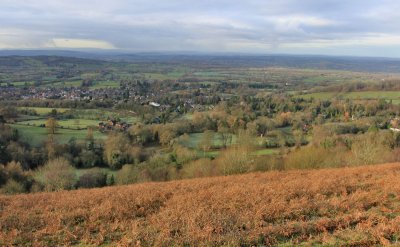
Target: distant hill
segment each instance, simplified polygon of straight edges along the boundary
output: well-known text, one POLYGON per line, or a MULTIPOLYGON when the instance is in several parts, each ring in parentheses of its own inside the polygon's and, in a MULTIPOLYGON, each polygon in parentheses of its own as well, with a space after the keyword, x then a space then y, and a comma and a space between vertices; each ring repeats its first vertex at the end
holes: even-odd
POLYGON ((364 246, 397 245, 400 240, 400 163, 364 167, 299 171, 259 173, 237 176, 207 178, 160 183, 147 183, 128 186, 118 186, 99 189, 83 190, 10 196, 0 196, 0 245, 41 246, 80 245, 151 246, 218 246, 222 245, 231 246, 281 245, 290 246, 297 245, 364 246))
POLYGON ((40 55, 42 56, 0 56, 0 66, 12 67, 16 69, 16 70, 21 69, 25 67, 38 67, 42 66, 51 67, 63 66, 68 64, 77 66, 78 65, 98 65, 105 64, 105 61, 90 59, 74 57, 50 56, 46 56, 40 55))
POLYGON ((46 56, 69 57, 113 61, 119 61, 139 63, 163 63, 205 65, 228 67, 282 67, 308 69, 318 69, 341 70, 368 72, 400 73, 400 59, 388 58, 358 57, 313 56, 308 55, 264 55, 212 54, 190 53, 131 53, 116 51, 103 51, 99 50, 77 51, 47 50, 0 50, 0 57, 20 56, 25 57, 46 56))

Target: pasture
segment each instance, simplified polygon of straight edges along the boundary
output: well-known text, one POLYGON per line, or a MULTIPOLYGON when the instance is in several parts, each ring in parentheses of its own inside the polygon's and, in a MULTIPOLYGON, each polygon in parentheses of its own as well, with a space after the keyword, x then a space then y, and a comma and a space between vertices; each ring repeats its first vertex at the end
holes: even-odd
POLYGON ((297 96, 298 98, 311 99, 311 98, 319 100, 330 99, 336 98, 339 99, 365 100, 377 100, 381 99, 388 100, 392 100, 394 104, 395 103, 399 103, 400 99, 400 91, 363 91, 359 92, 322 92, 314 93, 299 95, 297 96))
MULTIPOLYGON (((48 130, 44 127, 30 126, 26 125, 14 124, 9 125, 18 131, 22 134, 22 139, 28 143, 33 146, 40 146, 48 137, 48 130)), ((84 140, 87 135, 87 130, 80 130, 64 129, 58 128, 56 133, 55 138, 58 143, 67 143, 71 138, 75 138, 77 140, 84 140)), ((98 139, 102 140, 106 138, 106 135, 98 131, 93 132, 94 139, 98 139)))
POLYGON ((23 110, 25 109, 30 110, 34 110, 37 114, 42 115, 47 115, 51 113, 54 108, 57 112, 58 113, 64 113, 69 110, 71 109, 67 108, 55 108, 37 107, 18 107, 19 110, 23 110))
MULTIPOLYGON (((64 120, 57 120, 58 124, 60 128, 71 129, 75 129, 79 130, 80 129, 86 129, 89 127, 95 127, 98 125, 99 121, 95 120, 83 119, 66 119, 64 120)), ((45 124, 46 120, 47 119, 39 119, 37 120, 33 120, 18 122, 18 124, 32 126, 41 126, 45 124)))
MULTIPOLYGON (((199 148, 199 145, 204 135, 204 133, 191 133, 187 135, 188 139, 183 136, 179 139, 180 144, 189 148, 195 149, 199 148)), ((217 133, 213 133, 212 136, 211 144, 212 148, 219 148, 223 147, 223 141, 221 136, 217 133)), ((236 136, 232 134, 232 140, 228 145, 236 143, 236 136)))

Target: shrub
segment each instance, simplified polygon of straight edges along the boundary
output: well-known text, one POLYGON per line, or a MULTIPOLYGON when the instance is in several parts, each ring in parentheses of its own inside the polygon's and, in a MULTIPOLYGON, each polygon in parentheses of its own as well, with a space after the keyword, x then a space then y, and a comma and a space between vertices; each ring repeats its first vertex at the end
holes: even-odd
POLYGON ((19 182, 25 179, 26 176, 24 172, 20 163, 12 161, 5 166, 5 170, 8 179, 12 179, 19 182))
POLYGON ((17 194, 26 192, 26 188, 24 184, 13 179, 9 179, 5 185, 1 188, 2 193, 7 194, 17 194))
POLYGON ((100 163, 100 159, 99 155, 92 151, 90 151, 84 150, 80 155, 81 162, 83 167, 87 168, 94 167, 95 165, 100 163))
POLYGON ((12 161, 5 166, 0 165, 0 185, 4 185, 2 191, 3 193, 12 194, 20 193, 29 191, 30 187, 31 187, 32 181, 30 174, 24 171, 23 170, 21 164, 17 162, 12 161))
POLYGON ((47 162, 38 172, 38 178, 43 184, 46 191, 57 191, 67 189, 73 189, 75 186, 77 177, 73 167, 69 163, 66 159, 62 158, 57 158, 47 162))
POLYGON ((368 134, 357 137, 352 145, 351 149, 353 156, 353 165, 363 165, 381 163, 388 162, 392 160, 393 156, 387 142, 387 138, 379 133, 368 133, 368 134))
POLYGON ((306 147, 297 149, 289 154, 285 157, 284 165, 285 169, 307 169, 322 168, 328 166, 325 161, 331 157, 329 150, 325 148, 321 147, 311 146, 306 147))
POLYGON ((144 179, 152 181, 166 181, 170 180, 171 177, 175 177, 176 175, 175 166, 171 166, 171 157, 167 155, 157 154, 153 156, 148 160, 148 161, 144 163, 144 169, 142 170, 141 177, 144 179))
POLYGON ((177 145, 179 146, 175 147, 176 161, 179 164, 184 164, 189 162, 193 160, 197 157, 197 153, 194 151, 185 147, 177 145))
POLYGON ((140 181, 141 179, 141 174, 138 166, 128 164, 126 165, 125 165, 117 172, 116 177, 116 183, 121 185, 128 184, 136 183, 140 181))
POLYGON ((110 134, 105 142, 104 151, 104 157, 109 166, 113 169, 119 169, 123 166, 122 165, 130 161, 129 149, 130 145, 129 144, 129 140, 127 136, 121 133, 114 133, 110 134))
POLYGON ((283 161, 281 157, 269 156, 268 158, 264 157, 255 157, 252 168, 252 171, 260 171, 260 172, 276 170, 283 170, 284 168, 284 166, 283 161))
POLYGON ((216 171, 215 166, 211 160, 207 158, 204 158, 200 159, 184 165, 181 171, 181 177, 184 178, 208 177, 216 175, 216 171))
POLYGON ((215 160, 216 166, 219 174, 224 175, 240 174, 243 173, 248 172, 251 168, 253 160, 251 155, 249 151, 246 147, 234 147, 221 152, 220 156, 215 160))
POLYGON ((80 177, 78 181, 77 186, 83 188, 90 188, 101 187, 106 186, 107 175, 99 169, 98 168, 96 169, 97 168, 90 170, 85 173, 81 176, 80 177))
POLYGON ((4 165, 0 164, 0 186, 5 184, 7 181, 7 173, 4 165))

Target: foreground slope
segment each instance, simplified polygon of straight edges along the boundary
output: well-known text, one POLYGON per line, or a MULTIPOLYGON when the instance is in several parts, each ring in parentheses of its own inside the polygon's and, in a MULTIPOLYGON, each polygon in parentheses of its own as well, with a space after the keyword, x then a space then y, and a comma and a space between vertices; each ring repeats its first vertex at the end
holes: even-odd
POLYGON ((302 171, 260 173, 236 176, 188 180, 164 183, 152 183, 87 190, 83 190, 0 197, 0 245, 9 244, 43 246, 91 244, 132 245, 144 246, 153 245, 181 245, 188 244, 192 246, 207 245, 244 245, 313 244, 343 244, 361 246, 400 244, 400 163, 365 167, 302 171))

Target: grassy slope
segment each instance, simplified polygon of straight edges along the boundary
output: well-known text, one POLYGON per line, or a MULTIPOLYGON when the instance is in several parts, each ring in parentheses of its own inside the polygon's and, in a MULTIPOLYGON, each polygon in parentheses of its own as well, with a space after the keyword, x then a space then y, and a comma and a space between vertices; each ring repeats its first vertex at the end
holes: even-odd
POLYGON ((0 196, 0 244, 40 245, 42 246, 104 244, 149 246, 147 245, 165 246, 189 244, 193 246, 206 245, 237 245, 241 244, 292 245, 302 243, 306 245, 318 244, 335 245, 364 246, 400 244, 400 164, 387 164, 378 166, 302 171, 258 173, 238 176, 222 177, 177 181, 165 183, 151 183, 77 191, 10 196, 0 196))

